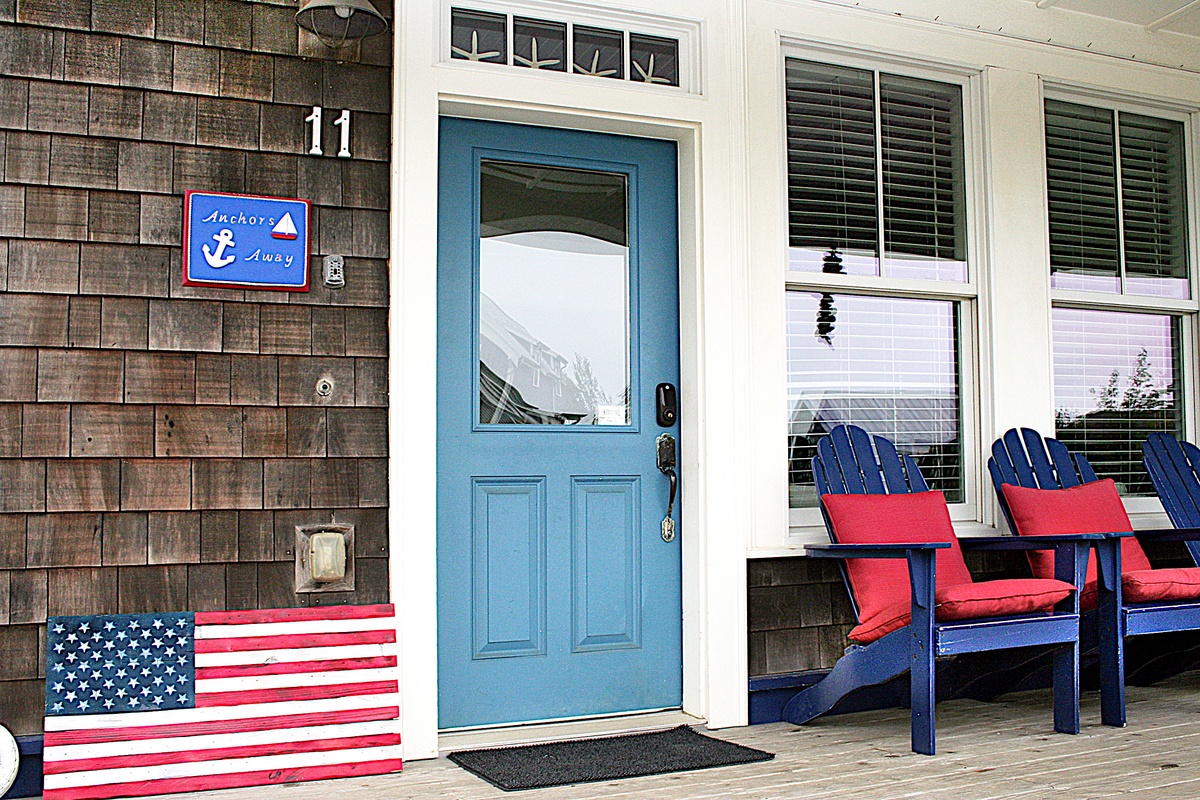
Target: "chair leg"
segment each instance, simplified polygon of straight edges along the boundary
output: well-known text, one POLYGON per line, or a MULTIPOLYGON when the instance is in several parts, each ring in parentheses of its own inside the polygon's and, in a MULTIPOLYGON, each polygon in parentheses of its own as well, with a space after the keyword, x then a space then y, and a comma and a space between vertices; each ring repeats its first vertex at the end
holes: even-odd
POLYGON ((1098 576, 1098 596, 1097 623, 1099 644, 1102 724, 1121 727, 1126 725, 1124 664, 1120 566, 1120 541, 1115 539, 1108 539, 1097 546, 1098 576))
POLYGON ((911 711, 911 745, 914 752, 929 755, 935 755, 935 702, 936 696, 935 673, 935 661, 931 638, 921 637, 917 631, 919 627, 914 618, 914 632, 910 679, 911 711))
POLYGON ((1078 734, 1080 730, 1080 673, 1079 669, 1080 647, 1077 641, 1056 648, 1054 652, 1053 683, 1055 730, 1062 733, 1078 734))
POLYGON ((910 686, 911 708, 911 747, 914 752, 927 755, 935 755, 935 711, 936 691, 934 615, 935 560, 933 551, 909 554, 909 568, 913 594, 911 630, 910 686))

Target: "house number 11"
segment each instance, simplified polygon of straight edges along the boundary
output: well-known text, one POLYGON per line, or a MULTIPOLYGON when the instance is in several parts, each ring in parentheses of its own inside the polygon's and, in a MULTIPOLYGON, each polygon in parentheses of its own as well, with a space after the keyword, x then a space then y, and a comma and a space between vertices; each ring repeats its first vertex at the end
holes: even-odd
MULTIPOLYGON (((313 106, 311 114, 303 120, 311 124, 311 146, 307 154, 314 155, 324 155, 321 145, 322 137, 322 121, 323 111, 320 106, 313 106)), ((349 109, 343 109, 341 115, 332 123, 340 129, 340 148, 336 156, 343 158, 351 158, 351 153, 349 148, 350 142, 351 113, 349 109)))

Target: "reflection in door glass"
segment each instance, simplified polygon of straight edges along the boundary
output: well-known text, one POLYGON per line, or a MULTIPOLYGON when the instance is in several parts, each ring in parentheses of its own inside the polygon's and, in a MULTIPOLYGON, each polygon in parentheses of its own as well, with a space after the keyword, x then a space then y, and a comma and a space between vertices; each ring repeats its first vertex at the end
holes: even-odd
POLYGON ((629 265, 626 175, 486 160, 481 162, 480 189, 479 350, 479 421, 484 424, 630 425, 629 265))

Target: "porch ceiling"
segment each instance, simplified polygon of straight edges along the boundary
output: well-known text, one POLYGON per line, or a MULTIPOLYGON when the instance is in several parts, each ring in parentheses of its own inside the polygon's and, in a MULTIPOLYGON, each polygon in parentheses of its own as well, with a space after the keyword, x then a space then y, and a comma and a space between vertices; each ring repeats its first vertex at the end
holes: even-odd
POLYGON ((822 3, 854 7, 886 14, 926 20, 960 28, 989 31, 1014 38, 1051 44, 1164 66, 1200 72, 1200 0, 1018 0, 821 0, 816 0, 822 3))

